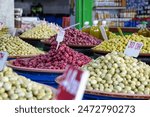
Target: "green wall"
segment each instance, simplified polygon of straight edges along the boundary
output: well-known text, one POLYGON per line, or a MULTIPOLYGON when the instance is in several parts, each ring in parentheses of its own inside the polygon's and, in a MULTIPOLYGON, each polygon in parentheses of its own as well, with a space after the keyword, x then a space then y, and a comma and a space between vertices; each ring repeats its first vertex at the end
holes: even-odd
POLYGON ((92 23, 92 18, 93 4, 93 0, 76 0, 76 23, 78 23, 79 21, 80 25, 76 28, 81 29, 83 26, 85 21, 89 21, 91 25, 92 23))

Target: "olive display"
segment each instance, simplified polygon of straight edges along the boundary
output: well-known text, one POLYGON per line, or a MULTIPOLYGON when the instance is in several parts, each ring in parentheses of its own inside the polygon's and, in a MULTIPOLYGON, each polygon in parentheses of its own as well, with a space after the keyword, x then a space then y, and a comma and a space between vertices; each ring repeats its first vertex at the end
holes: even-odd
POLYGON ((11 68, 7 67, 5 67, 3 71, 0 72, 0 100, 49 100, 53 98, 53 93, 50 87, 45 86, 41 84, 39 84, 28 79, 15 73, 11 68))
POLYGON ((7 27, 5 26, 1 29, 0 30, 0 36, 3 36, 4 34, 8 34, 8 32, 9 32, 7 27))
POLYGON ((150 66, 134 58, 127 56, 122 53, 112 51, 114 52, 110 53, 105 56, 100 57, 86 65, 81 69, 87 70, 90 72, 90 76, 88 80, 87 89, 90 90, 96 90, 109 93, 112 92, 117 93, 136 94, 144 94, 149 95, 150 93, 150 66))
POLYGON ((5 51, 9 53, 9 56, 23 56, 34 55, 38 55, 44 53, 44 52, 40 50, 37 48, 36 48, 20 39, 19 37, 14 37, 8 34, 6 35, 4 35, 0 37, 0 51, 5 51))
POLYGON ((35 27, 33 27, 33 28, 28 30, 21 35, 19 36, 22 38, 37 39, 41 40, 42 39, 48 39, 58 33, 59 29, 59 27, 53 24, 47 25, 49 24, 40 24, 35 27))
POLYGON ((122 36, 111 33, 110 34, 110 39, 108 41, 104 41, 99 45, 93 48, 93 50, 100 51, 113 51, 124 52, 125 49, 129 41, 130 40, 138 42, 142 42, 144 45, 141 51, 141 53, 150 53, 150 38, 142 36, 143 35, 138 35, 134 34, 130 35, 126 35, 124 39, 122 36))

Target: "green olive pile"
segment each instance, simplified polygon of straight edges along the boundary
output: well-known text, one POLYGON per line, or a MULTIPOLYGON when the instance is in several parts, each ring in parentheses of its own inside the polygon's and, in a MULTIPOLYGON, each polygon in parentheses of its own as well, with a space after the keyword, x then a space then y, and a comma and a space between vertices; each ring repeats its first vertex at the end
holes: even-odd
POLYGON ((38 55, 43 53, 42 51, 25 42, 18 37, 14 37, 9 35, 2 35, 4 36, 0 37, 0 51, 6 51, 8 52, 10 56, 23 56, 34 55, 38 55))
POLYGON ((5 35, 3 34, 8 34, 8 32, 9 32, 7 27, 4 26, 1 30, 0 28, 0 36, 5 35))
POLYGON ((56 34, 57 34, 59 28, 53 24, 49 25, 45 24, 42 24, 38 25, 35 27, 29 30, 28 30, 21 35, 20 36, 21 38, 25 38, 40 39, 47 39, 55 35, 56 34))
POLYGON ((141 49, 141 53, 150 53, 150 38, 142 36, 143 35, 135 35, 137 34, 128 35, 124 36, 127 38, 125 38, 121 36, 116 35, 112 33, 110 33, 110 39, 108 41, 104 41, 99 45, 93 48, 93 50, 98 51, 111 51, 124 52, 125 49, 127 45, 130 40, 138 42, 142 42, 143 44, 143 48, 141 49))
POLYGON ((3 71, 1 72, 0 73, 0 100, 48 100, 52 99, 53 95, 52 90, 50 88, 31 81, 31 80, 25 78, 25 77, 17 75, 17 74, 13 72, 11 68, 5 67, 3 71))
POLYGON ((90 73, 90 77, 88 81, 87 88, 89 90, 96 90, 109 93, 111 92, 118 93, 138 94, 144 94, 149 95, 150 93, 150 66, 136 59, 127 56, 122 53, 121 53, 114 52, 110 53, 105 56, 100 57, 83 67, 83 69, 88 70, 90 73))

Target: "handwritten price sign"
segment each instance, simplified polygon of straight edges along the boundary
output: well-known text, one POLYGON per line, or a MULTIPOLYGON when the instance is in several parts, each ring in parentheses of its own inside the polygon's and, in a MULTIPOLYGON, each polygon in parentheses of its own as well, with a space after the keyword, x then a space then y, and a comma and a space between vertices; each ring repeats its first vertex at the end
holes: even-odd
POLYGON ((136 57, 138 57, 143 46, 143 43, 141 42, 129 41, 124 53, 129 56, 136 57))
POLYGON ((83 71, 78 69, 71 66, 69 66, 63 76, 64 76, 65 79, 64 80, 60 85, 58 91, 57 99, 60 100, 81 100, 83 96, 84 92, 84 91, 86 87, 87 80, 89 76, 89 72, 83 71))
POLYGON ((6 52, 0 52, 0 70, 1 72, 4 68, 5 67, 8 56, 8 53, 6 52))

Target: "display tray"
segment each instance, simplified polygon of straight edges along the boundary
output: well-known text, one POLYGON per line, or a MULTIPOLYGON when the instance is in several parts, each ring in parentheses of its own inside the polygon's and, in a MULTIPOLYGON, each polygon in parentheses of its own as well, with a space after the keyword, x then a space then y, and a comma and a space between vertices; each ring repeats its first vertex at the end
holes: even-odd
POLYGON ((87 90, 86 89, 85 94, 89 94, 99 96, 106 96, 116 98, 122 98, 126 99, 124 98, 129 99, 137 99, 144 100, 142 99, 149 100, 150 99, 150 95, 145 95, 131 94, 117 93, 108 93, 99 91, 91 90, 87 90))
MULTIPOLYGON (((117 93, 109 93, 93 90, 85 90, 85 94, 89 94, 97 96, 106 96, 116 98, 132 99, 144 99, 149 100, 150 99, 150 95, 143 95, 133 94, 135 95, 131 94, 117 93)), ((56 78, 55 81, 56 83, 60 84, 63 80, 62 76, 60 76, 56 78)))
MULTIPOLYGON (((73 48, 92 48, 98 45, 99 44, 95 45, 72 45, 68 44, 70 45, 66 45, 73 48)), ((41 40, 42 43, 46 45, 52 45, 50 43, 44 40, 41 40)))
MULTIPOLYGON (((23 55, 11 56, 7 57, 10 59, 23 58, 27 58, 34 57, 40 55, 40 54, 36 55, 23 55)), ((41 52, 41 54, 42 54, 42 53, 41 52)))
POLYGON ((48 69, 44 69, 30 68, 22 67, 16 66, 12 64, 14 62, 12 61, 16 61, 15 60, 11 60, 7 62, 7 66, 8 66, 14 69, 14 70, 25 71, 36 72, 49 73, 62 73, 66 70, 60 70, 48 69))
POLYGON ((21 38, 23 40, 29 40, 32 41, 30 40, 35 41, 46 40, 47 38, 46 39, 42 38, 26 38, 19 36, 19 38, 21 38))
MULTIPOLYGON (((104 55, 112 52, 108 51, 100 51, 92 49, 93 52, 97 54, 102 54, 104 55)), ((140 55, 138 56, 145 57, 150 57, 150 53, 140 53, 140 55)))

